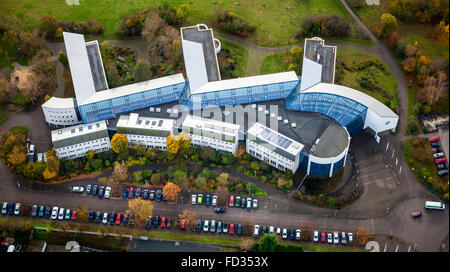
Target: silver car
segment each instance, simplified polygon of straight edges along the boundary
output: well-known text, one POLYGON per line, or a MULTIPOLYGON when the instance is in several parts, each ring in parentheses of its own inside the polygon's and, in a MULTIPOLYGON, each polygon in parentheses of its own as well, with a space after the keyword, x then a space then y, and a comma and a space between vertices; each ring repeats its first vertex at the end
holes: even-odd
POLYGON ((285 227, 282 231, 282 237, 283 239, 287 239, 287 230, 285 227))
POLYGON ((15 206, 14 215, 19 215, 20 211, 20 208, 21 204, 20 203, 16 203, 15 206))
POLYGON ((7 214, 7 210, 8 204, 7 202, 3 202, 2 210, 2 214, 4 215, 7 214))
POLYGON ((59 208, 55 206, 54 208, 53 206, 51 217, 52 220, 56 220, 58 215, 58 212, 59 208))
POLYGON ((64 218, 64 208, 60 208, 59 211, 58 216, 58 220, 63 220, 64 218))
POLYGON ((105 224, 109 223, 108 222, 108 213, 105 212, 103 215, 102 223, 105 224))
POLYGON ((442 158, 444 157, 444 153, 442 152, 437 153, 433 154, 433 156, 435 159, 442 158))
POLYGON ((111 194, 111 187, 106 187, 106 188, 104 196, 105 199, 109 199, 111 194))
POLYGON ((339 242, 339 235, 337 231, 335 231, 334 234, 334 241, 333 239, 334 244, 338 244, 339 242))

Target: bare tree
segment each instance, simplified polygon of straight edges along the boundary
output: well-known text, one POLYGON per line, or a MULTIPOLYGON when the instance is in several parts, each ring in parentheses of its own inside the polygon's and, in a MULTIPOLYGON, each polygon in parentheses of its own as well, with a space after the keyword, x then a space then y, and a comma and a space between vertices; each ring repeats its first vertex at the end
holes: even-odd
POLYGON ((227 203, 227 200, 229 192, 227 188, 228 187, 223 186, 219 186, 216 191, 217 199, 217 206, 220 207, 226 207, 227 203))
POLYGON ((179 218, 178 220, 180 223, 183 218, 185 220, 186 230, 189 231, 193 231, 197 222, 197 216, 196 212, 192 210, 187 209, 185 210, 184 210, 182 214, 179 214, 179 218))
POLYGON ((311 222, 307 220, 302 220, 301 224, 301 235, 302 240, 306 241, 310 241, 312 240, 313 232, 313 226, 311 222))

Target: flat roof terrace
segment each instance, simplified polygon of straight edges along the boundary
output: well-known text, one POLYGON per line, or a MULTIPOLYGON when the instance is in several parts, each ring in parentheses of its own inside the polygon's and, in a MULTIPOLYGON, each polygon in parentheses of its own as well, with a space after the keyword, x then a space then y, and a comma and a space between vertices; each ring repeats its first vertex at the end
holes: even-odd
POLYGON ((304 56, 309 59, 313 61, 322 65, 322 78, 321 82, 330 83, 334 83, 335 64, 336 50, 336 46, 328 46, 324 45, 324 40, 317 38, 310 39, 305 39, 305 52, 304 56))
POLYGON ((86 48, 88 56, 95 87, 96 92, 108 89, 108 87, 104 70, 98 44, 97 41, 94 41, 86 43, 86 48))

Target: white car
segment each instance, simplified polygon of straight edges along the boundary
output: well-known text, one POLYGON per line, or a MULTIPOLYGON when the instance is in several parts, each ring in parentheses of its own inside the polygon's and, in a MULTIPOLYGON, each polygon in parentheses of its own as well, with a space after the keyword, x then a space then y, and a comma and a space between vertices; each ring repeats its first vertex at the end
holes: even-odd
POLYGON ((51 217, 52 220, 56 220, 58 215, 58 212, 59 208, 55 206, 54 208, 53 206, 51 217))
POLYGON ((58 216, 58 220, 63 220, 64 218, 64 208, 60 208, 59 211, 58 216))
POLYGON ((209 228, 209 221, 207 220, 205 220, 203 230, 204 232, 208 232, 209 228))
POLYGON ((271 226, 269 228, 269 234, 273 234, 274 232, 274 228, 275 227, 271 226))
POLYGON ((257 199, 253 199, 253 209, 257 209, 258 205, 258 200, 257 199))
POLYGON ((104 198, 109 199, 111 194, 111 187, 106 187, 105 194, 104 193, 104 198))
POLYGON ((196 195, 192 195, 192 205, 195 205, 196 204, 197 196, 196 195))
POLYGON ((84 191, 84 187, 80 186, 75 186, 72 188, 72 192, 75 193, 83 193, 84 191))
POLYGON ((299 229, 296 230, 296 235, 295 239, 299 241, 301 238, 301 230, 299 229))
POLYGON ((285 227, 282 231, 282 237, 283 239, 287 239, 287 234, 288 236, 287 231, 287 230, 285 227))
POLYGON ((342 232, 341 238, 341 242, 342 244, 346 244, 347 242, 347 241, 346 237, 345 232, 342 232))
POLYGON ((22 204, 19 203, 17 203, 15 204, 14 215, 19 215, 20 211, 20 205, 22 204))
POLYGON ((277 228, 276 233, 277 236, 280 236, 281 234, 281 228, 277 228))
POLYGON ((334 234, 334 244, 338 244, 339 242, 339 235, 337 231, 335 231, 334 234))
POLYGON ((349 233, 347 234, 348 238, 348 242, 351 243, 353 242, 353 233, 349 233))
POLYGON ((108 213, 105 212, 103 215, 102 222, 103 224, 107 224, 108 222, 108 213))
POLYGON ((318 233, 318 231, 314 231, 313 237, 313 241, 316 242, 318 242, 319 238, 318 233))
POLYGON ((217 204, 217 197, 215 194, 212 198, 212 203, 211 204, 212 206, 216 206, 217 204))
POLYGON ((254 227, 254 231, 253 235, 256 239, 259 235, 260 227, 259 225, 255 225, 254 227))
POLYGON ((3 202, 2 210, 2 214, 4 215, 7 214, 7 210, 8 204, 7 202, 3 202))
POLYGON ((247 198, 247 203, 246 207, 249 211, 251 209, 252 205, 252 199, 251 198, 247 198))
POLYGON ((38 162, 42 162, 43 160, 43 153, 37 153, 37 160, 38 162))
POLYGON ((333 241, 332 236, 332 233, 327 233, 327 241, 330 245, 333 241))

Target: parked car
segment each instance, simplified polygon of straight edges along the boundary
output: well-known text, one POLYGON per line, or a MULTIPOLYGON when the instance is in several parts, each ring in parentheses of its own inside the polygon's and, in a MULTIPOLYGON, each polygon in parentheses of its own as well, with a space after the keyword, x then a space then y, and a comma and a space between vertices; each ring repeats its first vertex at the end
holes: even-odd
POLYGON ((126 188, 123 188, 122 193, 122 199, 126 199, 128 194, 128 192, 126 188))
POLYGON ((211 200, 211 196, 208 194, 206 194, 205 199, 205 204, 208 208, 209 207, 211 200))
POLYGON ((338 244, 339 242, 339 235, 337 231, 335 231, 334 234, 334 240, 333 238, 334 244, 338 244))
POLYGON ((412 212, 411 214, 412 218, 420 217, 422 214, 420 211, 415 211, 417 212, 412 212))
POLYGON ((232 194, 229 198, 229 207, 234 207, 234 197, 232 194))
POLYGON ((258 205, 258 199, 255 199, 254 197, 253 202, 253 209, 257 209, 258 205))
POLYGON ((431 145, 433 147, 440 147, 440 143, 438 142, 432 142, 431 145))
POLYGON ((109 218, 109 225, 113 225, 116 218, 116 213, 114 212, 112 213, 111 214, 109 218))
POLYGON ((440 140, 440 137, 439 136, 436 136, 429 138, 429 141, 432 142, 436 142, 440 140))
POLYGON ((115 221, 116 225, 120 225, 122 218, 122 214, 120 213, 118 213, 115 221))
POLYGON ((155 192, 156 191, 152 190, 150 192, 150 199, 152 202, 155 198, 155 192))
POLYGON ((70 209, 66 209, 65 212, 64 220, 65 219, 66 220, 70 220, 71 212, 71 210, 70 209))
POLYGON ((141 189, 139 186, 136 190, 135 198, 139 198, 141 195, 141 189))
POLYGON ((146 223, 145 228, 145 229, 149 230, 151 227, 151 217, 150 215, 146 223))
POLYGON ((446 163, 442 163, 444 164, 438 164, 437 166, 438 170, 444 170, 448 168, 448 164, 446 163))
POLYGON ((156 228, 159 226, 159 216, 155 216, 154 222, 153 223, 153 227, 156 228))
POLYGON ((218 207, 214 208, 214 211, 217 213, 225 213, 226 209, 225 208, 221 208, 218 207))
POLYGON ((222 221, 218 221, 217 227, 217 231, 218 235, 220 233, 222 233, 223 225, 222 221))
POLYGON ((287 232, 287 229, 285 228, 283 228, 282 233, 282 237, 283 239, 287 239, 287 234, 288 236, 287 232))
POLYGON ((204 232, 208 232, 209 228, 209 220, 205 220, 204 222, 203 229, 204 232))
POLYGON ((105 191, 105 187, 104 186, 100 186, 98 194, 99 198, 103 198, 104 192, 105 191))
POLYGON ((50 218, 51 214, 51 207, 49 206, 47 206, 45 210, 45 214, 43 215, 47 218, 50 218))
POLYGON ((237 232, 236 230, 237 235, 242 235, 243 230, 242 229, 242 224, 237 224, 237 232))
POLYGON ((240 208, 241 207, 243 209, 247 208, 246 207, 246 198, 243 197, 241 200, 240 208))
POLYGON ((241 197, 240 196, 236 196, 234 200, 234 205, 235 207, 239 207, 241 202, 241 197))
MULTIPOLYGON (((124 215, 122 221, 122 225, 126 226, 128 223, 128 216, 126 215, 124 215)), ((150 223, 151 225, 151 220, 150 223)))
POLYGON ((212 202, 211 205, 215 207, 217 204, 217 198, 218 198, 215 194, 212 198, 212 202))
POLYGON ((201 230, 202 223, 201 220, 202 219, 198 219, 197 224, 195 230, 196 232, 200 232, 201 230))
POLYGON ((351 232, 347 234, 348 238, 348 243, 353 243, 353 232, 352 234, 351 232))
POLYGON ((163 194, 162 197, 162 201, 167 201, 166 194, 163 194))
POLYGON ((250 210, 252 207, 252 199, 251 198, 247 198, 247 205, 246 206, 247 210, 250 210))
POLYGON ((289 238, 290 240, 294 240, 295 236, 294 231, 295 230, 291 229, 289 231, 289 238))
POLYGON ((261 231, 261 236, 265 236, 263 235, 267 233, 267 227, 266 226, 262 226, 261 231))
POLYGON ((436 159, 435 162, 436 164, 447 163, 447 162, 446 158, 438 158, 440 159, 436 159))
POLYGON ((7 202, 3 202, 2 211, 2 215, 6 215, 7 213, 8 203, 7 202))
POLYGON ((90 211, 89 216, 89 221, 92 222, 94 221, 95 217, 95 212, 94 211, 90 211))
POLYGON ((342 232, 341 235, 341 242, 342 244, 346 244, 347 242, 347 240, 345 232, 342 232))
POLYGON ((43 217, 45 212, 45 206, 41 205, 39 209, 38 215, 39 217, 43 217))
POLYGON ((235 231, 235 225, 234 224, 230 224, 229 226, 228 233, 231 235, 233 235, 235 231))
POLYGON ((441 170, 439 171, 438 172, 438 176, 448 175, 446 174, 448 174, 448 170, 441 170))
POLYGON ((73 212, 72 210, 71 219, 72 220, 77 220, 77 212, 75 209, 73 212))
POLYGON ((210 232, 214 233, 216 230, 216 221, 214 220, 211 221, 210 232))
POLYGON ((186 220, 185 219, 181 219, 180 224, 180 229, 185 230, 186 228, 186 220))
POLYGON ((433 154, 433 158, 438 159, 439 158, 443 158, 444 157, 444 153, 442 152, 437 153, 433 154))
POLYGON ((86 187, 86 194, 89 195, 92 193, 92 185, 90 184, 89 183, 86 187))
POLYGON ((15 204, 14 215, 19 215, 20 213, 20 208, 21 204, 19 203, 17 203, 15 204))
POLYGON ((14 203, 12 202, 11 201, 8 205, 8 215, 13 215, 14 213, 14 203))
POLYGON ((58 214, 59 208, 57 207, 53 207, 51 215, 51 219, 54 220, 56 220, 58 216, 58 214))
POLYGON ((164 228, 166 227, 166 219, 167 218, 163 217, 161 219, 161 227, 164 228))
POLYGON ((98 191, 98 185, 96 184, 94 185, 93 186, 92 193, 93 195, 97 195, 98 191))
POLYGON ((59 211, 58 216, 58 220, 63 220, 64 218, 64 208, 60 208, 59 211))
POLYGON ((109 214, 105 212, 103 215, 102 222, 102 224, 107 224, 108 222, 108 218, 109 220, 108 215, 109 214))
POLYGON ((143 197, 142 198, 146 200, 147 199, 148 199, 149 192, 148 189, 144 189, 143 193, 143 197))
POLYGON ((437 153, 442 151, 441 150, 439 147, 436 147, 431 149, 433 153, 437 153))
POLYGON ((197 201, 197 197, 194 193, 191 198, 191 201, 192 205, 195 205, 197 201))
POLYGON ((276 234, 277 236, 281 236, 281 228, 278 227, 276 230, 276 234))
POLYGON ((104 197, 107 199, 109 199, 111 194, 111 187, 107 186, 109 187, 106 187, 105 193, 104 197))
POLYGON ((223 233, 228 233, 229 227, 230 226, 226 223, 224 223, 223 226, 223 233))
POLYGON ((32 207, 31 217, 32 215, 33 217, 37 216, 38 208, 38 207, 35 203, 32 207))
POLYGON ((95 223, 100 223, 102 214, 100 213, 102 212, 97 212, 95 218, 95 223))
POLYGON ((131 213, 129 216, 127 222, 128 220, 128 225, 133 226, 134 214, 135 213, 131 213))
POLYGON ((82 186, 75 186, 72 188, 72 192, 75 193, 83 193, 84 191, 84 187, 82 186))
POLYGON ((327 242, 330 244, 333 242, 332 233, 327 233, 327 242))
POLYGON ((326 236, 324 232, 322 232, 321 235, 321 242, 326 242, 326 236))
POLYGON ((161 192, 161 190, 157 190, 156 197, 156 199, 158 202, 161 201, 162 190, 161 192))
POLYGON ((132 187, 130 187, 128 191, 128 198, 133 198, 134 196, 134 188, 132 187))
POLYGON ((203 194, 198 194, 197 200, 197 204, 199 205, 203 204, 203 194))
POLYGON ((272 234, 274 233, 274 227, 272 226, 269 227, 269 232, 267 233, 272 234))
POLYGON ((171 228, 172 224, 172 220, 173 219, 169 218, 167 220, 166 228, 171 228))

